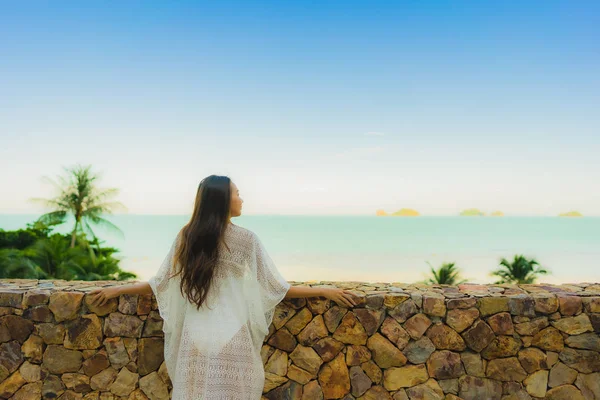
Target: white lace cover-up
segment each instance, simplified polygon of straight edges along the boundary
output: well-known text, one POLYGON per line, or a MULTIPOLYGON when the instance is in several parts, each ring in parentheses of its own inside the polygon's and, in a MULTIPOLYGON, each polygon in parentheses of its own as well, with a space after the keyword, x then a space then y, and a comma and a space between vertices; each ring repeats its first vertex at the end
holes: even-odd
POLYGON ((257 400, 261 398, 264 381, 264 372, 260 351, 273 317, 275 306, 285 297, 290 285, 281 275, 256 234, 246 229, 230 223, 225 230, 224 239, 226 246, 220 245, 220 255, 208 300, 199 310, 180 294, 180 276, 173 276, 176 269, 173 262, 175 249, 179 236, 175 240, 159 271, 149 281, 157 301, 160 314, 164 321, 164 351, 166 367, 173 384, 172 400, 257 400))

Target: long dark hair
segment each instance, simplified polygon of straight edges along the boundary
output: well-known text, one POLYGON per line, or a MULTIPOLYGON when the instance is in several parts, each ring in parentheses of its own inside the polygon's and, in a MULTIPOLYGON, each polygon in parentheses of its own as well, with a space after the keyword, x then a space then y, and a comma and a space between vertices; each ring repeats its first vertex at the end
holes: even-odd
POLYGON ((179 262, 181 279, 180 289, 182 294, 199 309, 206 300, 213 278, 219 255, 219 245, 223 238, 229 219, 231 196, 230 178, 226 176, 211 175, 201 181, 198 188, 193 213, 189 222, 182 228, 180 241, 175 253, 175 261, 179 262))

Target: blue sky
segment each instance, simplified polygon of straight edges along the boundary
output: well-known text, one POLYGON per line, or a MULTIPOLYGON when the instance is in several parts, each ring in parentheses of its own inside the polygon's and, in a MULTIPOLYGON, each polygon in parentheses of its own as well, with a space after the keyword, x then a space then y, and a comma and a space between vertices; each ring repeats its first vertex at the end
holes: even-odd
POLYGON ((39 210, 26 199, 53 194, 39 179, 60 173, 62 167, 78 163, 91 164, 102 173, 105 185, 122 189, 119 198, 132 213, 188 214, 199 180, 210 173, 229 174, 240 187, 248 214, 373 214, 376 209, 414 208, 428 215, 454 215, 463 208, 477 207, 485 211, 502 210, 511 215, 552 215, 573 209, 600 216, 600 3, 591 1, 383 2, 190 2, 33 2, 3 2, 0 6, 0 213, 31 213, 39 210))

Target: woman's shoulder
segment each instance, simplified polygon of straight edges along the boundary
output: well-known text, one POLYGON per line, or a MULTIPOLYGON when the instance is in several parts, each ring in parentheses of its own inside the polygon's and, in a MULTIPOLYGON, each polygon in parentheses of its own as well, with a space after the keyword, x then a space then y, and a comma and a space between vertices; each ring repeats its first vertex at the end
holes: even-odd
POLYGON ((248 243, 253 243, 258 240, 258 236, 252 230, 230 223, 229 226, 229 233, 236 238, 248 243))

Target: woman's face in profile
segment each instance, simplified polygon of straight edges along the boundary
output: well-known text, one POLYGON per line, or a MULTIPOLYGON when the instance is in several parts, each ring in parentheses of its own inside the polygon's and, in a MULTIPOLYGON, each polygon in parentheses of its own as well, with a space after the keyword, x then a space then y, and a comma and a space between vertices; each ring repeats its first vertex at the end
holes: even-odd
POLYGON ((242 208, 243 200, 239 195, 239 190, 236 185, 232 182, 231 183, 231 194, 230 215, 231 217, 235 217, 240 216, 242 212, 242 208))

